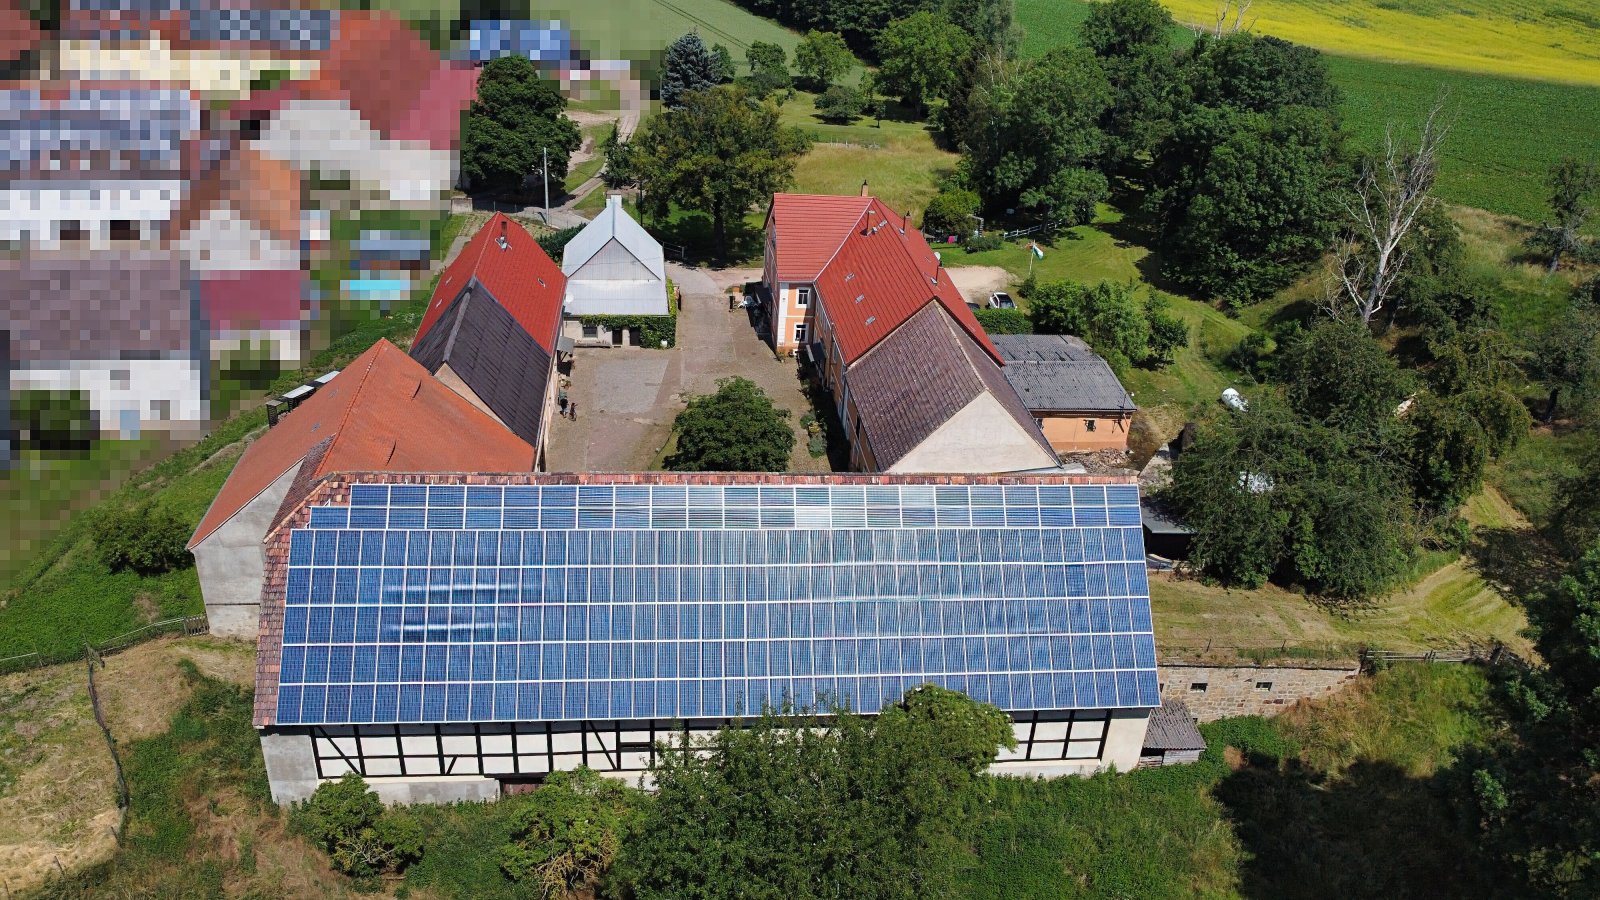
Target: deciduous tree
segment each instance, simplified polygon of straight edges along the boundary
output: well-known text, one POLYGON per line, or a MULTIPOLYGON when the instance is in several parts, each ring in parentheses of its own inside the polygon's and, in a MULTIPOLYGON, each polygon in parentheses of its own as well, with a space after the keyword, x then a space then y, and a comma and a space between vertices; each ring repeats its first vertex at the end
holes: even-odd
POLYGON ((469 107, 462 134, 462 172, 474 189, 511 194, 521 193, 528 178, 535 174, 558 186, 566 176, 570 154, 582 146, 582 135, 577 125, 564 114, 566 101, 554 83, 541 77, 530 60, 521 56, 506 56, 490 61, 481 72, 477 88, 477 98, 469 107))
POLYGON ((1586 250, 1591 242, 1582 236, 1582 230, 1595 211, 1596 202, 1600 199, 1600 168, 1594 161, 1566 158, 1553 168, 1550 175, 1552 221, 1533 236, 1533 246, 1550 254, 1549 271, 1557 271, 1564 256, 1586 250))
POLYGON ((841 35, 835 32, 813 30, 806 35, 795 49, 795 69, 807 82, 807 87, 814 91, 824 92, 855 63, 855 58, 841 35))
POLYGON ((1393 425, 1397 406, 1412 390, 1411 381, 1361 324, 1324 319, 1278 349, 1275 371, 1291 406, 1301 415, 1346 431, 1377 439, 1393 425))
POLYGON ((737 221, 755 204, 768 202, 772 193, 787 186, 808 142, 802 131, 780 124, 777 108, 770 103, 756 105, 738 85, 685 94, 682 109, 667 110, 647 121, 628 148, 628 164, 634 179, 643 188, 642 207, 655 216, 666 216, 673 205, 711 216, 718 254, 727 253, 729 224, 737 221))
POLYGON ((677 450, 667 461, 667 468, 676 471, 785 471, 796 439, 788 421, 789 411, 776 408, 762 389, 746 378, 722 378, 716 393, 693 398, 676 418, 677 450))
POLYGON ((500 868, 514 881, 528 885, 550 900, 593 896, 594 889, 610 868, 621 847, 626 823, 637 797, 637 792, 586 767, 574 771, 551 773, 537 792, 510 802, 518 804, 511 818, 511 840, 500 851, 500 868))
POLYGON ((759 41, 755 41, 750 46, 746 55, 750 73, 746 82, 755 97, 763 98, 773 92, 789 88, 792 80, 788 68, 787 55, 781 45, 759 41))
POLYGON ((971 51, 973 44, 971 35, 941 14, 922 10, 892 23, 876 38, 879 61, 880 88, 886 93, 898 96, 907 104, 925 113, 931 100, 945 98, 955 84, 955 74, 960 63, 971 51))
POLYGON ((1169 37, 1175 21, 1157 0, 1110 0, 1092 5, 1079 33, 1085 45, 1097 56, 1113 90, 1113 100, 1099 121, 1107 135, 1107 162, 1126 170, 1134 168, 1139 160, 1148 155, 1171 128, 1180 80, 1169 37))

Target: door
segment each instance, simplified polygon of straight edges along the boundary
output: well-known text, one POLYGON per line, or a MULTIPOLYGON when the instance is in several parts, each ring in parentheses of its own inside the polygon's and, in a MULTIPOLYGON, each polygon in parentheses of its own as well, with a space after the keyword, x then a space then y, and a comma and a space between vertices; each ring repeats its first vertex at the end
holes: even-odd
POLYGON ((617 347, 623 346, 624 340, 625 329, 618 327, 610 329, 610 334, 612 346, 617 347))

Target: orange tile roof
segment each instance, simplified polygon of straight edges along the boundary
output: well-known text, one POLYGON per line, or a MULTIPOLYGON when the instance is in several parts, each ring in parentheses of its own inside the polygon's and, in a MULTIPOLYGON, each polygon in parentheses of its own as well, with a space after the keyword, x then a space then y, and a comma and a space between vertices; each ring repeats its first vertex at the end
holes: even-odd
POLYGON ((546 351, 553 355, 560 323, 566 279, 561 270, 522 226, 502 213, 496 213, 463 248, 459 255, 442 274, 412 343, 416 345, 468 285, 475 281, 484 287, 546 351), (506 247, 501 249, 500 238, 505 238, 506 247))
POLYGON ((340 13, 338 32, 323 57, 314 83, 316 88, 343 96, 372 128, 387 138, 411 118, 416 106, 440 64, 440 58, 408 24, 385 13, 353 10, 340 13))
POLYGON ((247 448, 189 541, 190 549, 202 542, 323 442, 329 442, 309 478, 304 471, 297 480, 309 483, 321 475, 336 471, 425 471, 430 472, 531 471, 534 465, 534 448, 442 384, 393 344, 384 339, 355 359, 334 378, 247 448))

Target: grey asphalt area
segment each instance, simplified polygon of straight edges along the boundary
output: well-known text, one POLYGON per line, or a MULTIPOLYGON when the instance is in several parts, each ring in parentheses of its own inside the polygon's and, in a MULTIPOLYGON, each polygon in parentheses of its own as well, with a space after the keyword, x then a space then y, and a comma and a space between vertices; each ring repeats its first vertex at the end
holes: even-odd
POLYGON ((558 418, 550 426, 546 465, 550 471, 623 472, 654 468, 670 436, 672 422, 691 395, 715 392, 718 379, 739 375, 758 383, 781 409, 787 409, 797 438, 790 465, 791 471, 828 472, 828 459, 809 456, 799 421, 809 409, 792 359, 779 360, 755 333, 744 310, 729 310, 723 274, 669 264, 669 275, 682 291, 677 346, 667 350, 638 348, 580 348, 576 351, 567 396, 576 403, 577 421, 558 418))

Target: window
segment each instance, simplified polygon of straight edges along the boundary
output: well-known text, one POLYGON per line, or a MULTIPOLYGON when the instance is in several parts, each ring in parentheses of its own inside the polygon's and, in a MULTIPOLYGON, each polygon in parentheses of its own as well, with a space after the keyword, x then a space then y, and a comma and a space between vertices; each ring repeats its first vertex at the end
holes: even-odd
POLYGON ((808 307, 810 303, 812 289, 809 287, 799 287, 797 290, 797 298, 796 302, 799 307, 808 307))
POLYGON ((1091 433, 1096 431, 1097 423, 1096 419, 1084 419, 1085 431, 1091 433))
POLYGON ((803 322, 795 325, 794 330, 794 339, 796 343, 802 345, 807 342, 808 334, 808 324, 803 322))
POLYGON ((1208 688, 1208 682, 1192 682, 1189 688, 1189 693, 1205 693, 1208 688))
POLYGON ((1270 692, 1273 687, 1273 682, 1269 681, 1259 681, 1255 683, 1255 690, 1259 692, 1270 692))
POLYGON ((171 401, 164 399, 150 401, 153 414, 158 421, 166 421, 170 419, 171 415, 171 401))
POLYGON ((109 226, 110 239, 114 241, 138 241, 140 236, 138 223, 131 220, 112 220, 109 226))
POLYGON ((585 338, 598 338, 598 326, 591 324, 582 324, 582 336, 585 338))
POLYGON ((78 221, 69 221, 60 222, 58 232, 60 241, 83 241, 88 239, 88 233, 78 221))
POLYGON ((119 389, 129 389, 131 382, 131 371, 127 369, 113 369, 110 374, 113 387, 119 389))

